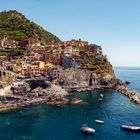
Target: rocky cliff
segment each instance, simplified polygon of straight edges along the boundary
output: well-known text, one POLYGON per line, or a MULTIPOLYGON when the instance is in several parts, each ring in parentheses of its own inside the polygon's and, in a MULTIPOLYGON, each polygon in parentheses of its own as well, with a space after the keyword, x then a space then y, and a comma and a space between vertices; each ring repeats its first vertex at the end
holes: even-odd
MULTIPOLYGON (((90 59, 87 63, 85 59, 81 59, 80 64, 82 64, 83 65, 78 68, 68 68, 63 71, 60 75, 58 80, 60 84, 61 84, 66 87, 87 87, 102 86, 110 86, 115 83, 115 79, 116 79, 114 71, 112 66, 106 57, 106 60, 102 63, 98 63, 99 61, 99 59, 90 59), (90 61, 90 64, 87 64, 89 63, 90 61), (84 64, 84 68, 83 66, 84 64), (90 69, 89 67, 90 65, 90 69)), ((100 57, 100 58, 104 57, 104 56, 101 52, 100 57)), ((96 56, 96 52, 94 55, 96 56)))
POLYGON ((96 71, 87 70, 83 69, 79 69, 69 68, 70 69, 65 69, 61 74, 58 80, 61 86, 62 85, 63 87, 72 88, 77 87, 77 88, 79 87, 84 88, 100 86, 112 86, 110 85, 114 84, 116 77, 115 79, 115 75, 113 69, 110 69, 112 70, 106 72, 106 74, 104 71, 104 75, 101 75, 103 74, 99 72, 104 70, 105 72, 106 70, 106 68, 105 68, 101 70, 100 69, 95 72, 96 71))

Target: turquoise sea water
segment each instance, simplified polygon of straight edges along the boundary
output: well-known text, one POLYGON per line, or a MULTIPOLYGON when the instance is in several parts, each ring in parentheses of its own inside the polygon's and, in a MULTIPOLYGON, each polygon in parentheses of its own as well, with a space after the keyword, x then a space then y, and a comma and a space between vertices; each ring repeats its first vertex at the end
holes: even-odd
MULTIPOLYGON (((140 134, 131 133, 121 130, 120 127, 121 124, 126 123, 137 125, 140 125, 140 105, 136 105, 130 102, 129 99, 122 95, 111 90, 99 90, 91 92, 84 92, 81 94, 76 93, 73 96, 83 99, 85 103, 78 105, 52 106, 44 105, 36 106, 28 108, 17 110, 7 113, 0 113, 0 140, 23 140, 23 135, 25 140, 25 137, 30 140, 90 140, 125 140, 123 139, 132 140, 140 140, 140 134), (84 136, 79 130, 80 126, 85 123, 89 124, 88 125, 96 130, 96 133, 92 136, 84 136), (93 120, 98 119, 104 120, 105 123, 103 125, 97 124, 93 120), (103 102, 98 100, 100 93, 104 94, 103 102)), ((132 82, 130 86, 136 90, 140 91, 140 69, 134 68, 115 68, 116 73, 119 78, 132 82)))

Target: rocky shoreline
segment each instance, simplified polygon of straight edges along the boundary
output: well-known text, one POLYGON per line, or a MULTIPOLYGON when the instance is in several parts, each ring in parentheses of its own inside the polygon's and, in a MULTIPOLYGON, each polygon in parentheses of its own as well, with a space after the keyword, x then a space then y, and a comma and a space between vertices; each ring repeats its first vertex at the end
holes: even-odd
POLYGON ((104 88, 114 89, 113 85, 115 84, 112 85, 105 86, 101 85, 87 86, 85 87, 79 86, 67 87, 69 86, 66 87, 62 87, 68 92, 78 92, 87 91, 91 91, 97 89, 106 89, 104 88))
POLYGON ((123 82, 119 80, 118 82, 117 80, 116 86, 115 84, 114 88, 117 92, 121 93, 126 96, 133 102, 137 104, 140 104, 140 93, 138 93, 135 91, 131 89, 127 88, 127 86, 126 85, 122 83, 123 82))
POLYGON ((69 101, 65 98, 58 98, 58 97, 55 99, 51 99, 50 101, 50 98, 46 97, 44 98, 42 97, 34 99, 29 99, 25 100, 21 99, 17 100, 18 99, 14 99, 11 101, 8 100, 8 104, 6 101, 5 103, 5 98, 8 98, 6 97, 5 96, 3 100, 2 98, 3 101, 0 105, 0 112, 5 112, 15 109, 26 107, 34 105, 44 104, 47 103, 45 104, 56 105, 63 105, 67 103, 69 101))
MULTIPOLYGON (((4 112, 9 111, 15 109, 26 107, 34 105, 44 104, 55 105, 63 105, 68 103, 69 101, 67 98, 68 95, 70 95, 70 93, 76 91, 76 92, 87 91, 96 90, 94 89, 110 88, 116 91, 121 93, 126 96, 132 101, 137 104, 140 104, 140 94, 126 87, 126 85, 120 80, 116 80, 116 84, 103 85, 85 86, 66 86, 62 88, 63 87, 50 83, 49 86, 46 88, 44 88, 38 87, 32 90, 28 91, 27 90, 25 86, 26 85, 19 85, 16 87, 11 87, 11 88, 6 94, 2 95, 0 95, 0 112, 4 112)), ((74 98, 70 103, 73 104, 78 104, 83 101, 82 100, 74 98)))
MULTIPOLYGON (((63 89, 62 88, 55 85, 51 85, 51 86, 45 89, 41 88, 40 87, 33 90, 29 92, 26 91, 18 93, 19 92, 16 92, 17 89, 12 90, 14 91, 9 91, 6 95, 0 96, 0 112, 4 112, 9 111, 15 109, 26 107, 34 105, 43 104, 58 105, 63 105, 67 103, 68 101, 67 97, 65 96, 69 94, 63 89)), ((20 87, 19 87, 20 89, 22 88, 20 87)))
POLYGON ((78 104, 82 102, 82 100, 74 98, 71 102, 67 99, 67 96, 71 94, 71 93, 75 91, 79 92, 84 91, 89 91, 97 89, 105 88, 109 88, 112 86, 98 86, 100 85, 85 87, 78 86, 68 87, 63 87, 63 88, 60 86, 52 84, 50 84, 49 87, 48 87, 44 89, 40 87, 36 88, 33 90, 27 91, 25 85, 19 85, 15 87, 11 87, 11 89, 5 94, 0 96, 0 112, 5 112, 16 109, 20 108, 27 107, 34 105, 44 104, 55 105, 64 105, 68 103, 73 104, 78 104))

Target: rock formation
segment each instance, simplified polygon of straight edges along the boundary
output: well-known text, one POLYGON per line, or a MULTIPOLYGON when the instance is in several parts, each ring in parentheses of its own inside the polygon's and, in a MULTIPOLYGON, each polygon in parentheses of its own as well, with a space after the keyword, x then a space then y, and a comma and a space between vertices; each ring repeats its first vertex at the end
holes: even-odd
POLYGON ((61 74, 59 77, 58 82, 59 80, 60 85, 62 85, 62 87, 68 88, 72 88, 76 87, 83 88, 94 87, 102 85, 106 86, 110 86, 109 85, 114 83, 115 81, 115 77, 114 73, 112 74, 113 73, 108 73, 103 76, 105 77, 102 77, 100 73, 96 73, 93 71, 85 69, 80 69, 68 68, 70 69, 65 69, 61 74), (106 83, 106 84, 103 83, 107 82, 106 83))

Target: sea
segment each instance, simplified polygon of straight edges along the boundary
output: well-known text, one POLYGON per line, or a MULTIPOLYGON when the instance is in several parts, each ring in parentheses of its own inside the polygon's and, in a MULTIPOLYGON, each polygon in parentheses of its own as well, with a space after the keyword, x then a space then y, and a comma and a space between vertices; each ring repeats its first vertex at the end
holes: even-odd
MULTIPOLYGON (((110 89, 102 90, 88 91, 78 93, 76 92, 68 98, 70 99, 74 97, 82 99, 83 103, 75 105, 70 105, 70 104, 62 106, 56 106, 42 105, 34 106, 22 109, 18 109, 10 112, 4 113, 0 113, 0 140, 140 140, 140 134, 131 132, 124 131, 119 127, 123 124, 133 125, 140 126, 140 106, 133 103, 125 96, 110 89), (91 135, 84 135, 79 131, 80 127, 85 124, 92 128, 96 130, 95 134, 91 135), (99 124, 95 123, 95 119, 103 120, 105 124, 99 124), (100 98, 100 94, 104 95, 102 101, 98 100, 100 98)), ((118 67, 114 68, 117 77, 125 81, 126 79, 132 83, 128 87, 140 92, 140 68, 118 67)))

